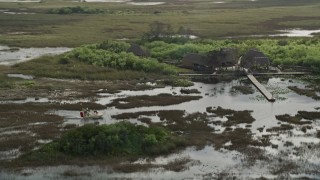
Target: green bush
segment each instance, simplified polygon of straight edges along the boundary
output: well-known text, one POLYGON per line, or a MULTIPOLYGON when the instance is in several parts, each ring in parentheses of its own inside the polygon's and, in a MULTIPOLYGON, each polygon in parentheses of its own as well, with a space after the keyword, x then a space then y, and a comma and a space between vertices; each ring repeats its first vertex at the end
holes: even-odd
POLYGON ((89 45, 76 48, 67 55, 66 56, 70 58, 74 58, 87 63, 97 65, 97 66, 108 67, 120 70, 133 70, 138 71, 158 73, 167 74, 176 74, 177 72, 176 67, 162 63, 159 63, 156 59, 150 58, 144 58, 136 56, 134 54, 126 52, 126 50, 129 46, 129 44, 120 42, 111 42, 106 41, 101 44, 95 45, 89 45))
POLYGON ((186 43, 170 43, 162 41, 157 41, 147 42, 143 45, 150 50, 151 56, 156 59, 163 60, 169 60, 180 61, 183 57, 185 55, 189 53, 195 53, 206 54, 211 51, 229 47, 237 49, 239 53, 239 55, 243 55, 246 51, 253 48, 257 49, 261 51, 269 57, 274 64, 291 65, 297 66, 296 65, 308 67, 312 69, 316 72, 320 73, 320 39, 312 39, 260 39, 238 40, 208 40, 190 41, 186 43))
POLYGON ((98 126, 94 125, 86 125, 66 133, 61 138, 57 143, 57 149, 61 152, 72 155, 97 155, 99 154, 116 156, 125 155, 146 155, 164 153, 180 146, 182 141, 178 138, 170 134, 169 132, 162 128, 156 127, 150 127, 150 128, 140 125, 136 125, 129 123, 124 122, 116 124, 98 126))

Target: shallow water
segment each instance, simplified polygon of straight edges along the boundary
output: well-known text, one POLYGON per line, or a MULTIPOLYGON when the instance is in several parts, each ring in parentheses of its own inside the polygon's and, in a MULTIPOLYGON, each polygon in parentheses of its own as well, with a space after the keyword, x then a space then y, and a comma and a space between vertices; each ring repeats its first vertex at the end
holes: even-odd
POLYGON ((33 79, 33 76, 29 75, 19 74, 7 74, 8 77, 19 78, 29 80, 33 79))
POLYGON ((320 30, 312 30, 294 29, 288 29, 284 30, 278 30, 279 33, 275 34, 271 34, 253 35, 235 36, 230 36, 226 38, 231 38, 248 37, 314 37, 314 35, 312 34, 319 33, 320 33, 320 30))
POLYGON ((0 0, 0 4, 1 2, 5 2, 20 3, 32 3, 41 2, 41 0, 0 0))
MULTIPOLYGON (((320 168, 320 154, 317 150, 309 149, 304 150, 298 155, 295 154, 297 148, 302 148, 312 145, 311 147, 320 143, 320 139, 315 136, 320 127, 320 122, 317 120, 312 123, 313 129, 309 130, 305 133, 301 131, 301 126, 297 126, 292 130, 278 134, 278 132, 267 132, 266 129, 279 126, 279 121, 275 119, 275 115, 289 114, 294 115, 300 110, 313 111, 319 106, 319 102, 305 96, 301 96, 287 89, 288 86, 296 86, 303 87, 308 84, 295 79, 271 78, 269 80, 260 82, 271 91, 277 91, 277 94, 285 99, 271 103, 263 99, 257 98, 260 94, 256 89, 254 94, 245 95, 238 93, 230 93, 231 87, 242 84, 239 80, 234 80, 229 82, 214 84, 194 83, 194 86, 187 89, 198 89, 203 98, 196 100, 175 105, 143 107, 128 109, 117 109, 113 107, 101 111, 103 114, 103 119, 99 120, 84 120, 79 117, 79 111, 55 111, 55 113, 64 117, 66 121, 64 125, 69 124, 75 124, 79 126, 90 123, 103 124, 108 124, 120 121, 115 119, 110 116, 128 112, 154 111, 169 110, 183 110, 188 114, 199 112, 206 112, 206 107, 215 107, 219 106, 235 110, 252 110, 252 116, 256 119, 252 124, 251 130, 255 139, 267 135, 271 135, 270 140, 273 145, 277 145, 277 148, 269 147, 260 147, 269 158, 276 161, 257 161, 254 165, 246 166, 246 156, 238 152, 223 149, 217 150, 211 146, 207 146, 201 150, 190 147, 179 153, 156 158, 150 162, 156 165, 166 164, 181 159, 190 159, 191 161, 186 165, 186 169, 180 172, 167 171, 161 168, 153 169, 146 172, 122 173, 115 173, 107 167, 102 168, 94 166, 87 167, 69 166, 43 167, 34 169, 30 168, 23 169, 31 174, 26 179, 40 179, 44 177, 57 178, 62 178, 65 171, 71 171, 79 174, 84 173, 96 179, 108 177, 109 178, 123 178, 182 179, 186 178, 197 179, 202 179, 206 177, 217 177, 218 173, 227 172, 231 177, 236 176, 240 178, 258 178, 262 176, 270 178, 278 178, 270 172, 270 166, 282 167, 277 160, 280 156, 284 161, 291 161, 308 170, 308 167, 316 168, 320 168), (260 127, 265 127, 261 133, 256 129, 260 127), (293 146, 285 146, 286 142, 291 142, 293 146)), ((111 103, 114 99, 132 96, 148 95, 152 96, 162 93, 167 93, 181 95, 180 91, 181 87, 168 87, 158 88, 152 90, 136 91, 123 91, 114 94, 104 93, 99 93, 100 98, 95 102, 103 105, 111 103)), ((291 176, 299 177, 306 176, 311 178, 318 177, 318 174, 304 174, 302 170, 291 176)), ((4 172, 1 177, 14 177, 18 179, 24 177, 17 174, 8 172, 4 172)), ((148 116, 142 115, 142 117, 150 118, 152 122, 160 122, 159 116, 148 116)), ((221 130, 216 133, 222 133, 225 128, 211 124, 207 125, 221 130)), ((216 121, 227 121, 226 117, 212 117, 216 121)), ((133 123, 147 125, 135 119, 127 119, 133 123)), ((142 164, 146 163, 146 159, 141 159, 133 163, 142 164)), ((244 128, 246 124, 239 124, 234 126, 244 128)), ((231 142, 227 142, 225 146, 231 145, 231 142)), ((80 178, 86 179, 85 175, 80 178)))
POLYGON ((48 55, 56 55, 64 53, 72 50, 72 48, 63 47, 49 48, 50 47, 42 48, 13 48, 6 46, 4 46, 0 45, 0 65, 14 65, 14 64, 37 58, 41 56, 48 55))
POLYGON ((164 2, 129 2, 128 4, 133 5, 142 6, 146 6, 161 5, 166 3, 164 2))
MULTIPOLYGON (((205 112, 207 107, 215 107, 219 106, 226 108, 237 110, 253 110, 252 116, 257 120, 252 125, 253 129, 263 126, 268 127, 276 126, 278 122, 275 118, 275 115, 286 114, 294 114, 299 110, 305 110, 307 111, 318 106, 319 102, 307 97, 298 95, 292 91, 288 90, 286 94, 280 94, 279 96, 287 98, 285 100, 281 100, 271 103, 263 99, 255 98, 261 94, 256 90, 254 94, 247 95, 239 94, 233 95, 230 91, 232 86, 238 85, 241 83, 235 80, 230 83, 208 84, 200 83, 196 83, 187 89, 197 89, 201 92, 200 94, 203 98, 196 100, 175 105, 163 106, 156 106, 127 109, 123 109, 109 108, 103 111, 104 113, 104 119, 101 123, 112 123, 111 116, 114 115, 129 112, 151 111, 168 110, 184 110, 186 113, 205 112)), ((159 88, 153 90, 137 91, 124 91, 114 94, 100 94, 101 97, 95 102, 103 105, 111 103, 113 99, 131 96, 148 95, 157 95, 161 93, 166 93, 180 95, 180 87, 173 88, 174 87, 169 87, 159 88)), ((284 89, 288 86, 304 86, 304 84, 299 82, 289 82, 289 80, 283 81, 279 78, 270 78, 266 85, 267 89, 284 89)), ((195 96, 199 94, 191 94, 195 96)))
POLYGON ((288 30, 280 30, 278 31, 282 33, 281 34, 271 35, 272 36, 279 36, 296 37, 311 37, 315 36, 312 34, 316 33, 320 33, 320 30, 311 30, 295 29, 290 29, 288 30))

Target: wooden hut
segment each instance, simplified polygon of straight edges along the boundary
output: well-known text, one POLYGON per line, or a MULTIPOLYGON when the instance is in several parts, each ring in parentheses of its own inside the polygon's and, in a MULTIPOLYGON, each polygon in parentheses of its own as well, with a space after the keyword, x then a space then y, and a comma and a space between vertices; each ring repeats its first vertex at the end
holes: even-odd
POLYGON ((270 65, 270 60, 266 55, 259 51, 255 49, 250 49, 252 50, 247 51, 243 57, 242 58, 241 62, 241 66, 247 69, 253 69, 251 68, 258 69, 268 69, 270 65))
POLYGON ((235 49, 229 48, 223 48, 221 49, 216 51, 212 51, 204 55, 193 53, 188 54, 183 57, 182 62, 182 66, 186 68, 191 69, 198 71, 202 71, 213 72, 216 68, 223 67, 230 67, 234 66, 237 62, 237 52, 235 49))
POLYGON ((195 70, 196 71, 204 71, 211 72, 213 71, 215 67, 213 61, 209 60, 211 59, 207 57, 209 56, 203 55, 202 55, 194 53, 190 53, 190 54, 185 55, 182 60, 182 67, 195 70))
POLYGON ((220 50, 212 51, 209 54, 210 59, 216 63, 214 64, 218 67, 230 67, 234 66, 237 62, 237 53, 236 49, 230 48, 221 48, 220 50))
POLYGON ((147 57, 149 56, 149 52, 148 52, 140 47, 138 44, 130 44, 132 45, 128 48, 127 52, 130 52, 137 56, 143 57, 147 57))

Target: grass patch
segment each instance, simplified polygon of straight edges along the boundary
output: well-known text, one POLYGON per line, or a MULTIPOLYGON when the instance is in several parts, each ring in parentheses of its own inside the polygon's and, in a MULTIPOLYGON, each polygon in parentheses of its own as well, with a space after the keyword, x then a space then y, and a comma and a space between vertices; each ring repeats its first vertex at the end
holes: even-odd
POLYGON ((265 130, 268 132, 274 132, 285 131, 292 130, 294 127, 292 125, 286 124, 281 124, 280 127, 273 127, 265 130))
POLYGON ((18 11, 23 8, 28 12, 36 13, 38 14, 9 15, 2 13, 0 15, 1 28, 0 33, 5 34, 0 39, 1 44, 7 44, 19 46, 71 46, 75 47, 84 44, 97 42, 106 38, 110 39, 125 38, 135 39, 140 38, 143 33, 148 31, 150 24, 155 21, 165 22, 170 25, 175 31, 182 27, 189 29, 190 33, 206 38, 223 38, 227 36, 235 36, 273 33, 280 29, 300 28, 305 29, 314 29, 319 27, 318 1, 289 1, 259 1, 254 3, 246 1, 235 1, 222 4, 217 4, 203 1, 195 2, 192 1, 184 2, 174 0, 160 6, 148 6, 148 8, 141 6, 135 6, 125 3, 85 3, 86 8, 90 10, 99 9, 108 13, 90 14, 68 14, 64 15, 54 14, 47 14, 52 9, 62 9, 67 7, 74 8, 78 5, 69 1, 49 1, 38 3, 35 7, 34 3, 1 3, 3 9, 8 9, 12 11, 18 11), (26 32, 30 34, 24 35, 8 35, 5 33, 14 31, 26 32), (78 30, 74 34, 74 29, 78 30), (297 15, 298 10, 301 14, 297 15))
POLYGON ((133 119, 138 118, 141 116, 157 116, 161 119, 161 123, 146 122, 149 126, 164 126, 171 131, 179 133, 182 137, 186 138, 187 144, 191 146, 195 146, 199 149, 203 148, 205 145, 212 144, 218 149, 223 148, 225 143, 232 141, 232 146, 224 147, 236 150, 245 150, 249 145, 256 146, 266 146, 270 144, 267 138, 263 138, 258 140, 253 140, 251 131, 248 129, 237 128, 225 131, 221 133, 214 133, 215 128, 207 125, 212 122, 212 115, 205 113, 199 113, 187 114, 183 111, 176 110, 166 111, 153 111, 130 113, 125 113, 113 116, 113 118, 119 119, 133 119))
POLYGON ((253 111, 244 110, 246 111, 237 111, 229 109, 223 109, 223 108, 219 106, 216 108, 208 107, 207 110, 207 112, 216 114, 217 116, 222 117, 226 116, 228 120, 227 121, 223 123, 223 126, 229 127, 237 124, 246 123, 250 124, 251 123, 255 121, 255 119, 251 116, 251 112, 253 111))
POLYGON ((46 57, 41 57, 37 59, 15 65, 13 69, 19 73, 33 75, 39 77, 44 77, 64 79, 69 79, 92 80, 129 80, 146 79, 150 78, 158 77, 160 76, 152 73, 147 74, 143 72, 128 70, 116 70, 112 68, 107 68, 89 64, 75 60, 68 60, 68 63, 61 63, 61 58, 64 56, 57 56, 53 57, 49 56, 44 56, 46 57))
POLYGON ((314 111, 315 112, 302 111, 298 111, 298 116, 299 114, 302 118, 310 120, 315 120, 320 119, 320 112, 314 111))
POLYGON ((320 119, 320 112, 314 111, 315 112, 302 111, 298 111, 298 114, 294 115, 296 116, 291 116, 287 114, 281 115, 276 115, 276 118, 281 121, 290 123, 295 124, 302 125, 307 124, 311 124, 312 122, 307 120, 310 120, 315 120, 320 119), (306 120, 302 120, 305 119, 307 119, 306 120))
POLYGON ((310 97, 316 100, 320 100, 320 95, 319 97, 316 93, 317 89, 313 88, 309 89, 302 89, 295 86, 289 86, 288 88, 293 91, 300 95, 304 95, 305 96, 310 97))
POLYGON ((306 124, 310 124, 313 122, 309 121, 302 121, 302 117, 298 115, 294 116, 291 116, 287 114, 283 114, 285 115, 276 115, 276 119, 283 122, 286 122, 294 124, 302 125, 306 124))
POLYGON ((253 94, 255 92, 253 88, 250 86, 232 86, 232 87, 231 91, 234 92, 239 92, 246 95, 251 94, 253 94))
POLYGON ((143 95, 141 96, 133 96, 124 98, 120 98, 116 99, 111 103, 107 105, 109 107, 114 106, 119 109, 128 109, 138 107, 159 106, 163 106, 177 104, 194 100, 197 100, 203 98, 200 96, 174 96, 170 94, 160 94, 156 96, 143 95))

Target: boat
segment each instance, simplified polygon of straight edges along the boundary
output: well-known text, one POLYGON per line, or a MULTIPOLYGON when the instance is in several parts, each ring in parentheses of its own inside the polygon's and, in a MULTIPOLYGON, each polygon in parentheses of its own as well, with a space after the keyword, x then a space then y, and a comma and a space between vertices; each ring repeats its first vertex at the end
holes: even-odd
POLYGON ((98 113, 97 111, 92 112, 88 111, 81 111, 80 114, 81 118, 86 120, 90 119, 94 120, 101 119, 103 118, 103 114, 102 113, 98 113))

